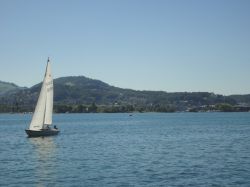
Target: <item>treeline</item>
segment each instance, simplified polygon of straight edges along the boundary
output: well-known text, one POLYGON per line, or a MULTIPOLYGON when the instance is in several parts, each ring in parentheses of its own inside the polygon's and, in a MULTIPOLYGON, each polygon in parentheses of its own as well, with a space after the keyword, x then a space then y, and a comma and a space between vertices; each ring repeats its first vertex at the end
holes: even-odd
MULTIPOLYGON (((64 104, 55 104, 54 107, 54 113, 119 113, 138 112, 176 112, 176 108, 172 106, 152 105, 148 106, 130 105, 97 105, 93 103, 89 105, 80 104, 76 105, 64 104)), ((26 105, 15 105, 11 106, 7 105, 0 105, 0 113, 25 113, 32 112, 34 111, 34 107, 26 105)))
POLYGON ((138 112, 174 112, 176 111, 175 107, 169 106, 162 106, 158 105, 152 106, 146 106, 126 105, 97 105, 94 103, 90 104, 92 105, 85 105, 81 104, 77 105, 62 105, 62 104, 54 106, 54 112, 57 113, 119 113, 138 112))
POLYGON ((236 106, 226 103, 219 103, 215 105, 206 105, 198 107, 195 107, 188 110, 190 112, 214 112, 212 111, 217 112, 248 112, 250 111, 250 107, 245 106, 241 106, 235 105, 236 106))
POLYGON ((34 111, 34 107, 33 107, 29 105, 14 105, 0 104, 0 113, 21 113, 32 112, 34 111))
MULTIPOLYGON (((158 105, 160 104, 152 105, 148 105, 144 106, 140 105, 116 105, 118 104, 112 105, 97 105, 93 103, 89 105, 81 104, 74 105, 70 104, 55 104, 54 107, 54 113, 118 113, 141 112, 182 112, 179 110, 177 110, 175 106, 171 105, 158 105)), ((248 112, 250 111, 250 107, 243 107, 235 105, 231 105, 227 103, 219 103, 215 105, 205 105, 197 107, 190 108, 185 112, 248 112)), ((33 112, 34 110, 34 106, 26 105, 20 105, 16 104, 12 106, 8 105, 0 105, 0 113, 26 113, 33 112)))

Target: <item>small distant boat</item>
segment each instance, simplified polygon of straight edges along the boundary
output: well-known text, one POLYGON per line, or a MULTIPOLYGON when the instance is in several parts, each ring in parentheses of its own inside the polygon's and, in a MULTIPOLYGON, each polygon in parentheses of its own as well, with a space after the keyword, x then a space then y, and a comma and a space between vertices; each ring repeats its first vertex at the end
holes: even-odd
POLYGON ((51 64, 49 58, 48 58, 45 75, 43 81, 40 93, 34 113, 30 124, 28 129, 25 130, 28 136, 31 137, 46 136, 57 135, 59 132, 55 125, 53 129, 49 126, 52 125, 53 102, 53 80, 51 72, 51 64))

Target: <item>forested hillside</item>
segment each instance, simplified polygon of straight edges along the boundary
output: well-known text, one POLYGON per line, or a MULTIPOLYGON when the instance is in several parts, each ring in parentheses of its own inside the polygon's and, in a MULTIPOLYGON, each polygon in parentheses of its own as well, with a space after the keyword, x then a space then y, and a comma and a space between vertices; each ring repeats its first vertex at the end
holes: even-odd
MULTIPOLYGON (((128 112, 135 111, 146 112, 150 111, 159 112, 189 111, 218 110, 218 105, 224 104, 228 107, 236 106, 243 103, 246 105, 250 103, 250 95, 225 96, 206 92, 179 92, 171 93, 160 91, 137 91, 130 89, 124 89, 112 86, 101 81, 88 78, 81 76, 72 76, 68 77, 62 77, 54 80, 54 111, 57 112, 128 112)), ((13 83, 13 89, 10 93, 10 89, 2 93, 0 97, 0 112, 29 112, 33 111, 40 91, 41 83, 40 83, 30 88, 16 89, 13 83)))

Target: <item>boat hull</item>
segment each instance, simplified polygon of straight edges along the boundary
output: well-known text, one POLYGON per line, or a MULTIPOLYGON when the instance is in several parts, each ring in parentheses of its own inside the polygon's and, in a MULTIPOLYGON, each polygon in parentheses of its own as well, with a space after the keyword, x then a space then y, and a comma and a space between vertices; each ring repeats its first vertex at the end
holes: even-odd
POLYGON ((57 129, 44 129, 36 131, 27 129, 25 130, 26 132, 29 137, 35 137, 46 136, 50 136, 57 135, 60 131, 57 129))

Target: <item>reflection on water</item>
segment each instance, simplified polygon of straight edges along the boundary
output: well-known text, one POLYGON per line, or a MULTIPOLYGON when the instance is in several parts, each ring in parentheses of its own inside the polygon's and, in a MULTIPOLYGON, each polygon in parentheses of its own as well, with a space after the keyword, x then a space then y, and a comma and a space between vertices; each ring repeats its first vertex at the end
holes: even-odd
POLYGON ((37 179, 37 186, 41 187, 44 186, 52 185, 56 183, 56 161, 55 157, 56 153, 56 148, 53 137, 48 137, 44 138, 42 137, 38 137, 36 138, 28 138, 29 142, 33 145, 33 154, 36 165, 36 170, 34 174, 36 179, 37 179))

